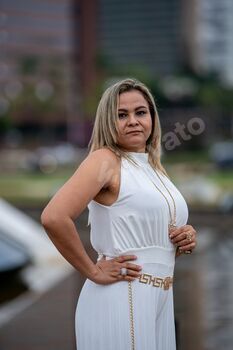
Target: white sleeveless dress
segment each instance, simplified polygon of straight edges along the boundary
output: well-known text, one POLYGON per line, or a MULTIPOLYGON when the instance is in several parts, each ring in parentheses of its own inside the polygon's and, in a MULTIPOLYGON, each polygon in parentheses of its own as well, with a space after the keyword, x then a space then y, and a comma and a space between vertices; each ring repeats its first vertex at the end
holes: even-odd
MULTIPOLYGON (((103 254, 109 259, 120 255, 133 254, 139 257, 134 262, 144 267, 141 273, 148 273, 160 278, 164 278, 173 275, 175 259, 175 247, 170 241, 168 233, 169 213, 168 206, 163 196, 155 187, 148 177, 149 176, 152 180, 168 198, 171 208, 173 209, 172 201, 148 161, 148 153, 129 152, 130 156, 141 166, 136 166, 126 159, 121 160, 121 172, 120 189, 118 199, 110 206, 102 205, 93 200, 89 204, 89 221, 91 225, 91 244, 98 253, 100 258, 103 254)), ((84 284, 80 294, 76 311, 76 319, 75 323, 77 350, 132 350, 130 327, 130 316, 128 294, 128 281, 122 281, 107 285, 99 285, 87 279, 84 284)), ((171 286, 168 290, 155 287, 151 284, 143 284, 137 279, 132 282, 135 350, 176 350, 173 301, 173 290, 171 286)), ((174 185, 167 177, 160 173, 162 179, 175 199, 177 210, 177 226, 182 226, 187 223, 188 215, 187 205, 182 195, 174 185)))

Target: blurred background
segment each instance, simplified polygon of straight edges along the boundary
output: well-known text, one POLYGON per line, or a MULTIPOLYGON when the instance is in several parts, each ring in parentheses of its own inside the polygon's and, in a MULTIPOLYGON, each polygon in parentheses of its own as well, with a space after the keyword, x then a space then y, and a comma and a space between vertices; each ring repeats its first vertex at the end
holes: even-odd
MULTIPOLYGON (((178 350, 229 350, 233 348, 233 282, 232 278, 233 218, 233 2, 229 0, 156 0, 91 0, 0 0, 0 350, 25 350, 74 350, 74 315, 77 299, 84 280, 56 252, 39 223, 41 210, 56 191, 72 174, 86 155, 98 101, 104 89, 113 82, 126 77, 135 77, 149 86, 157 103, 162 129, 162 161, 172 179, 189 203, 189 222, 198 232, 198 247, 193 255, 179 258, 176 266, 175 305, 178 350)), ((88 252, 95 260, 95 254, 89 245, 89 232, 86 210, 77 221, 77 228, 88 252)))

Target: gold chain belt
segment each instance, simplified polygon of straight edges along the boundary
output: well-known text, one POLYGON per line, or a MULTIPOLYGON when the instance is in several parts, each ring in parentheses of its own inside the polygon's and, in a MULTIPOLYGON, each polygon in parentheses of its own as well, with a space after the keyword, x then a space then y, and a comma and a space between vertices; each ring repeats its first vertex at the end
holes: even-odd
MULTIPOLYGON (((159 287, 165 289, 163 290, 168 290, 173 283, 173 277, 166 277, 163 279, 152 275, 147 273, 144 273, 139 276, 139 282, 142 283, 146 284, 150 284, 155 287, 159 287)), ((132 285, 130 280, 128 283, 128 293, 129 303, 130 321, 130 325, 131 345, 131 350, 135 350, 135 344, 134 323, 134 319, 133 304, 133 300, 132 285)))
POLYGON ((150 284, 155 287, 159 287, 165 289, 163 290, 168 290, 171 285, 172 287, 173 279, 172 277, 165 277, 164 279, 157 277, 156 277, 152 275, 147 273, 144 273, 139 276, 139 282, 142 283, 146 284, 150 284))

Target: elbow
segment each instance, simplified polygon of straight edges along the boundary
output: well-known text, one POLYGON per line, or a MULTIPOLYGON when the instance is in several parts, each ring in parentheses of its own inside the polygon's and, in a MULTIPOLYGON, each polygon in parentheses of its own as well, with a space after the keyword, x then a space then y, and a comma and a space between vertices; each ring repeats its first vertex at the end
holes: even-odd
POLYGON ((42 213, 41 216, 41 223, 45 230, 51 229, 57 225, 58 219, 57 215, 55 215, 49 210, 45 208, 42 213))
POLYGON ((57 231, 60 227, 64 227, 70 219, 67 215, 67 217, 63 214, 60 213, 60 211, 57 211, 48 207, 46 207, 43 211, 41 215, 41 223, 44 228, 47 232, 53 231, 57 231))

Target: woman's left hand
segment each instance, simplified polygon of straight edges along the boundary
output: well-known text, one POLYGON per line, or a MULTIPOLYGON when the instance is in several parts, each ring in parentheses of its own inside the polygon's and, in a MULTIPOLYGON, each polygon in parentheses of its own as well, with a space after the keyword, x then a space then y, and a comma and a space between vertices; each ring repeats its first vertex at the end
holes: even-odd
POLYGON ((190 225, 183 225, 185 226, 171 228, 169 231, 169 236, 171 240, 171 241, 177 248, 177 255, 179 255, 183 253, 188 251, 192 252, 193 248, 194 250, 196 246, 196 235, 197 233, 195 229, 190 225))

